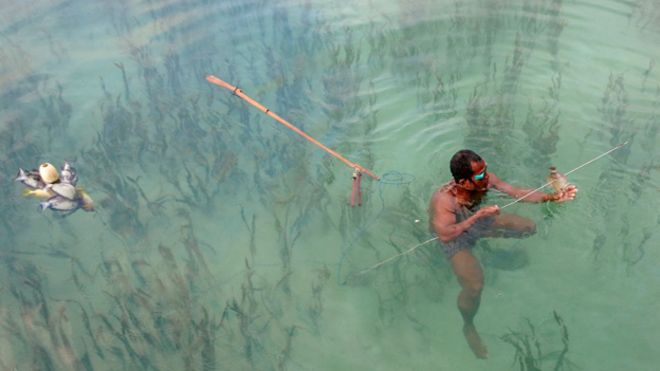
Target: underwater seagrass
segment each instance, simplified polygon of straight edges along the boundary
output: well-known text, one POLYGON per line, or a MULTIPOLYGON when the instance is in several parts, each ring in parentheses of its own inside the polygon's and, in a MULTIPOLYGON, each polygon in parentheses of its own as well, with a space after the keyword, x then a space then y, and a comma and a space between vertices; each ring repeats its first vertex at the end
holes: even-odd
POLYGON ((565 370, 571 370, 575 369, 575 365, 566 356, 569 349, 569 339, 567 327, 562 318, 554 309, 553 312, 553 318, 559 328, 559 334, 562 346, 560 350, 556 350, 548 352, 542 351, 541 343, 546 347, 553 347, 554 343, 550 342, 542 337, 537 332, 535 327, 528 318, 526 320, 528 328, 520 331, 509 330, 508 333, 500 337, 501 340, 511 345, 515 348, 514 359, 513 365, 518 364, 520 371, 565 370), (554 359, 554 364, 549 361, 554 359))

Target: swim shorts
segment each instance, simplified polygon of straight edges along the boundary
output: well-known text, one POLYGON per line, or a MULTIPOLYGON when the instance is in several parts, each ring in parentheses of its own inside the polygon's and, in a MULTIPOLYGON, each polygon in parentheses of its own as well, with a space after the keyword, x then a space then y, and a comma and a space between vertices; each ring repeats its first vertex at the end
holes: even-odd
POLYGON ((446 243, 441 242, 440 244, 443 252, 447 260, 450 260, 460 250, 472 249, 478 240, 480 238, 486 235, 490 230, 495 218, 493 215, 488 217, 482 218, 473 224, 470 228, 455 239, 446 243))

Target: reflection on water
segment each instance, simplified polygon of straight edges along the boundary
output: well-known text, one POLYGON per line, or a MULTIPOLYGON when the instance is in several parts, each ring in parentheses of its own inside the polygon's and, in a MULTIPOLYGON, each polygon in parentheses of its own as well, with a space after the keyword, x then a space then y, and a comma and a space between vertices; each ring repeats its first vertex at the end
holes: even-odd
MULTIPOLYGON (((511 369, 512 358, 522 370, 576 366, 591 369, 648 369, 660 328, 641 319, 654 315, 650 292, 658 283, 658 226, 660 79, 656 66, 660 7, 653 1, 566 2, 561 0, 441 2, 370 1, 341 8, 332 1, 175 1, 67 2, 53 1, 26 3, 3 2, 0 26, 0 191, 1 275, 0 302, 0 363, 3 369, 419 369, 511 369), (468 146, 483 155, 498 175, 520 186, 541 185, 550 164, 565 171, 626 140, 630 145, 571 176, 582 192, 573 205, 517 206, 516 212, 532 218, 540 225, 540 234, 515 247, 506 241, 484 242, 481 253, 487 275, 486 292, 478 319, 492 358, 477 364, 463 340, 455 301, 457 285, 437 246, 431 244, 353 280, 348 277, 430 238, 423 219, 431 191, 449 178, 447 159, 458 149, 468 146), (77 213, 65 218, 36 211, 12 179, 18 169, 66 161, 78 167, 80 182, 99 204, 96 213, 77 213), (204 81, 207 74, 216 74, 334 149, 384 177, 382 183, 363 181, 364 206, 348 208, 352 172, 228 92, 204 81), (617 334, 605 342, 590 330, 607 325, 617 334), (544 352, 524 348, 538 340, 544 352), (553 351, 554 362, 539 361, 553 351)), ((490 202, 508 202, 496 194, 490 202)))

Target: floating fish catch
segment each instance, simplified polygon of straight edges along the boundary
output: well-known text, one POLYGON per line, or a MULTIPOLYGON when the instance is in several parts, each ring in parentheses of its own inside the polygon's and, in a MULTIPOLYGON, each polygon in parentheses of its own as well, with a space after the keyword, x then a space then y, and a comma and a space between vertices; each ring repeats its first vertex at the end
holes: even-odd
POLYGON ((67 216, 80 208, 86 211, 94 211, 94 203, 90 195, 80 188, 76 188, 78 177, 75 169, 69 162, 64 162, 60 172, 50 163, 42 163, 37 170, 26 171, 20 167, 14 181, 21 182, 27 189, 22 193, 26 197, 33 197, 46 200, 39 203, 39 206, 42 211, 48 209, 60 212, 64 212, 67 216))

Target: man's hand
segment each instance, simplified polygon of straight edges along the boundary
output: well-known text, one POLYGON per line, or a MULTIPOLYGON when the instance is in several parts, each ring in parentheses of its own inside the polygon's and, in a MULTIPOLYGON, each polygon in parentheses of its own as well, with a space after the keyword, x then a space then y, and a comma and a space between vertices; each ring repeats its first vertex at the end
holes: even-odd
POLYGON ((559 203, 573 200, 575 198, 577 191, 578 193, 578 188, 574 185, 568 185, 563 191, 557 192, 553 194, 553 201, 559 203))
POLYGON ((485 217, 494 215, 498 215, 500 212, 499 206, 495 205, 491 205, 479 209, 476 214, 481 218, 481 217, 485 217))

